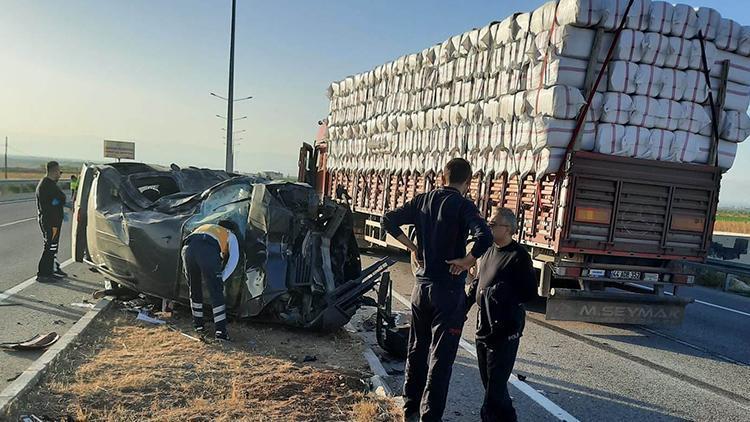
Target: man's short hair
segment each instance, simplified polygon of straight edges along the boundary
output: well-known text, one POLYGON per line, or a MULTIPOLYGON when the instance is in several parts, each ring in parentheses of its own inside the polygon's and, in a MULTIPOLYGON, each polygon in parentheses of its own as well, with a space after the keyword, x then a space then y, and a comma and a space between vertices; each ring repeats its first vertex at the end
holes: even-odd
POLYGON ((46 168, 47 172, 54 170, 59 168, 59 163, 56 161, 50 161, 46 163, 46 168))
POLYGON ((447 184, 457 184, 464 183, 471 179, 473 174, 471 164, 466 160, 462 158, 454 158, 449 161, 446 164, 443 171, 447 184))
POLYGON ((502 222, 508 225, 511 232, 515 233, 517 230, 517 218, 514 211, 508 208, 500 207, 496 207, 495 212, 496 218, 502 222))
POLYGON ((217 224, 222 227, 231 231, 236 236, 240 235, 239 234, 239 228, 236 223, 232 221, 227 219, 222 219, 224 220, 220 220, 217 224))

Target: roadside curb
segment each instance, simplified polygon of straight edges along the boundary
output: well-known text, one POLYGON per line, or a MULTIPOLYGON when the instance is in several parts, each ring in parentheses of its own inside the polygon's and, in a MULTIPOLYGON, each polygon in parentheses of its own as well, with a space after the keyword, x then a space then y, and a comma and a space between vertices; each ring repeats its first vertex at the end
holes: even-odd
POLYGON ((370 369, 374 375, 370 377, 371 391, 377 395, 388 397, 394 397, 394 395, 386 380, 389 376, 382 363, 372 349, 357 332, 359 332, 348 322, 344 327, 345 331, 351 336, 363 341, 364 350, 363 354, 368 363, 370 369))
POLYGON ((11 409, 17 399, 32 389, 46 372, 51 367, 55 364, 62 354, 76 339, 80 334, 84 333, 87 328, 97 317, 101 312, 109 308, 112 303, 111 299, 103 298, 97 302, 93 309, 89 311, 70 328, 60 339, 60 340, 50 347, 28 368, 16 379, 0 393, 0 418, 9 416, 11 409))

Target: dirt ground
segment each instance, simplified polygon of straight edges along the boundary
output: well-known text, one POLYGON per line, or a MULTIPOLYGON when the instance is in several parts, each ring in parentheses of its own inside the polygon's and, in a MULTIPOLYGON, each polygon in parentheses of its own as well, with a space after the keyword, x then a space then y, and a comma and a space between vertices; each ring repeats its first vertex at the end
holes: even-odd
POLYGON ((362 344, 344 332, 324 335, 274 326, 230 322, 231 343, 215 343, 194 338, 187 316, 167 318, 167 326, 157 326, 135 321, 136 315, 115 307, 104 314, 85 332, 82 342, 71 348, 34 391, 18 404, 14 417, 23 414, 46 415, 54 420, 101 421, 393 421, 401 420, 393 402, 367 393, 367 380, 371 375, 362 354, 362 344))

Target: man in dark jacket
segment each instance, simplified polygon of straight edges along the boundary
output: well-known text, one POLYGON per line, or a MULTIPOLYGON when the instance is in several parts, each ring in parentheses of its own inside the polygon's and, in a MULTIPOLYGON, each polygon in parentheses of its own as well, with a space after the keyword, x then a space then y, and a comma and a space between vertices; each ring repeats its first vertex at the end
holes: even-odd
POLYGON ((67 275, 56 264, 56 257, 64 214, 63 208, 66 202, 66 197, 57 184, 61 176, 59 164, 55 161, 51 161, 46 164, 46 175, 38 184, 36 190, 36 198, 38 210, 38 220, 44 241, 44 249, 38 265, 37 281, 44 282, 53 282, 67 275))
POLYGON ((411 251, 413 258, 420 264, 411 298, 412 321, 410 331, 404 390, 405 402, 404 407, 406 421, 419 420, 421 414, 421 421, 440 421, 443 415, 453 363, 455 359, 465 319, 465 273, 492 244, 491 231, 473 203, 464 197, 469 188, 472 172, 470 164, 465 159, 455 158, 446 164, 443 175, 445 187, 421 194, 397 209, 386 213, 383 220, 384 228, 411 251), (416 246, 401 230, 402 225, 414 225, 416 234, 416 246), (470 253, 466 254, 467 239, 470 232, 476 239, 470 253))
POLYGON ((525 311, 522 304, 536 297, 536 278, 530 255, 525 248, 512 239, 517 227, 515 214, 507 208, 498 208, 490 220, 494 240, 494 244, 479 260, 476 277, 472 283, 467 296, 467 309, 475 302, 478 304, 476 342, 478 362, 481 378, 486 391, 481 412, 481 421, 516 421, 516 413, 509 395, 507 385, 516 357, 525 322, 525 311))

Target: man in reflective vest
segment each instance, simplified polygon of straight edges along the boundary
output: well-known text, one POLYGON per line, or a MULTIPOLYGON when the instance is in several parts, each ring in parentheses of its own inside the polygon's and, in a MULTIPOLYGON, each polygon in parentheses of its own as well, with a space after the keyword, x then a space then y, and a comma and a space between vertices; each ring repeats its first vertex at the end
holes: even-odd
POLYGON ((215 337, 219 340, 229 340, 226 324, 226 308, 223 285, 235 269, 239 260, 239 247, 236 235, 237 229, 235 224, 227 220, 223 220, 216 224, 205 224, 198 227, 186 238, 182 251, 183 268, 188 282, 194 326, 197 332, 201 333, 205 331, 203 319, 203 286, 204 282, 209 291, 212 303, 212 312, 215 328, 215 337))

